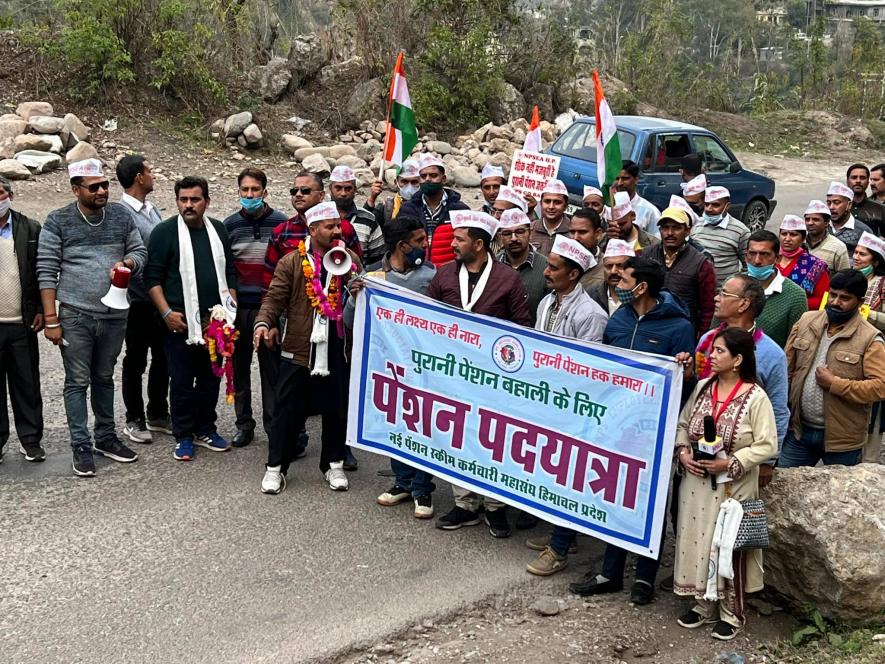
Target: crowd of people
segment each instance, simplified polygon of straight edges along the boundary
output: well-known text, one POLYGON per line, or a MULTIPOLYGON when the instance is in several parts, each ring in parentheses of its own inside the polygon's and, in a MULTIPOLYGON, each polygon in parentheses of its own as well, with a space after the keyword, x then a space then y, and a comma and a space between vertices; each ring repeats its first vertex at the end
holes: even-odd
MULTIPOLYGON (((259 418, 269 444, 261 491, 275 496, 285 489, 291 465, 308 448, 307 417, 321 415, 320 469, 331 490, 344 491, 358 462, 346 444, 349 354, 356 302, 367 272, 446 304, 560 336, 672 357, 682 366, 682 410, 675 443, 671 512, 676 539, 675 576, 661 585, 697 602, 678 622, 687 629, 712 624, 713 637, 731 640, 744 624, 743 596, 762 587, 761 551, 718 553, 714 539, 720 504, 728 498, 751 500, 773 479, 775 467, 878 462, 885 425, 885 238, 885 165, 854 164, 800 215, 784 215, 777 232, 750 229, 731 213, 730 191, 708 182, 697 154, 684 159, 682 192, 662 212, 637 194, 638 167, 627 160, 611 192, 585 187, 582 207, 568 216, 569 193, 562 181, 550 180, 537 200, 509 188, 503 170, 486 166, 481 175, 482 206, 472 211, 448 185, 445 163, 428 153, 404 162, 392 197, 377 180, 363 206, 356 205, 357 181, 350 167, 336 166, 326 185, 317 173, 300 172, 290 188, 293 217, 269 206, 267 174, 249 167, 238 175, 239 208, 222 221, 209 217, 210 193, 206 179, 190 175, 174 183, 177 214, 164 221, 150 199, 155 185, 148 159, 129 155, 115 166, 120 201, 110 202, 111 183, 101 162, 91 159, 69 165, 72 201, 39 223, 16 211, 13 184, 0 177, 0 276, 6 296, 0 304, 0 361, 4 406, 0 411, 0 462, 10 429, 5 400, 7 386, 21 453, 31 462, 44 460, 38 333, 59 348, 64 366, 64 400, 75 476, 95 476, 95 453, 124 464, 138 460, 137 445, 151 443, 159 433, 174 437, 173 458, 191 462, 198 447, 217 453, 252 443, 259 418), (232 359, 236 432, 228 439, 215 428, 221 381, 215 344, 205 334, 211 318, 237 329, 232 359), (695 454, 709 415, 725 447, 715 459, 695 454), (120 273, 128 273, 129 309, 108 306, 103 298, 120 273), (116 432, 114 367, 122 351, 123 441, 116 432), (252 356, 259 359, 261 417, 252 412, 252 356), (332 251, 351 269, 329 270, 332 251), (95 422, 88 430, 87 393, 95 422)), ((494 538, 512 535, 505 503, 454 486, 454 507, 435 523, 443 531, 485 523, 494 538)), ((393 485, 376 498, 384 506, 413 501, 416 519, 434 517, 432 475, 392 460, 393 485)), ((557 525, 549 535, 526 540, 539 555, 526 566, 531 574, 548 576, 563 569, 577 546, 575 532, 557 525)), ((601 567, 570 586, 580 596, 621 591, 628 552, 609 544, 601 567)), ((659 560, 639 557, 630 597, 638 605, 654 598, 659 560)), ((518 513, 514 526, 527 529, 538 523, 530 514, 518 513)))

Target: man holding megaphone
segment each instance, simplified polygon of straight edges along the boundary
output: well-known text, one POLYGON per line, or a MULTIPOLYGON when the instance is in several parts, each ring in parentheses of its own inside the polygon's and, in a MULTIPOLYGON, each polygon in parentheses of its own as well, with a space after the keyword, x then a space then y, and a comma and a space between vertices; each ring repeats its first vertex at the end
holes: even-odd
POLYGON ((281 363, 277 382, 266 469, 261 488, 264 493, 277 494, 285 489, 287 468, 297 453, 298 435, 309 415, 317 413, 322 415, 322 445, 320 468, 332 490, 347 491, 348 481, 344 469, 349 376, 349 364, 345 354, 345 335, 343 317, 343 301, 350 278, 359 270, 358 256, 346 248, 341 239, 341 219, 335 204, 325 201, 306 211, 309 236, 299 243, 297 250, 281 258, 255 322, 253 344, 281 345, 281 363), (287 312, 287 322, 282 340, 277 327, 282 312, 287 312))

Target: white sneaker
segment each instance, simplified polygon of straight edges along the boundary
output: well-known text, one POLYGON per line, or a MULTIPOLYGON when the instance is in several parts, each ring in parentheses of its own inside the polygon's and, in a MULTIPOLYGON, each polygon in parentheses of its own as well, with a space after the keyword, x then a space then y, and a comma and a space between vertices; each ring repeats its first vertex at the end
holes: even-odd
POLYGON ((331 489, 335 491, 344 491, 348 490, 349 484, 347 477, 343 469, 343 462, 330 463, 330 468, 325 472, 325 477, 331 489))
POLYGON ((266 494, 279 494, 286 488, 286 479, 281 470, 281 466, 274 467, 267 467, 261 485, 261 491, 266 494))

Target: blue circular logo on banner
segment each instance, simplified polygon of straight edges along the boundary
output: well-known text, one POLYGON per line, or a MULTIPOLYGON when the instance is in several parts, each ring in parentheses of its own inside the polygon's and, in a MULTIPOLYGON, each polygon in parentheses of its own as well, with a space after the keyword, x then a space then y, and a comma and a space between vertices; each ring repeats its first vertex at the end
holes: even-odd
POLYGON ((492 356, 495 363, 500 369, 510 373, 518 371, 523 365, 525 357, 525 353, 523 345, 516 337, 509 335, 505 335, 496 340, 492 348, 492 356))

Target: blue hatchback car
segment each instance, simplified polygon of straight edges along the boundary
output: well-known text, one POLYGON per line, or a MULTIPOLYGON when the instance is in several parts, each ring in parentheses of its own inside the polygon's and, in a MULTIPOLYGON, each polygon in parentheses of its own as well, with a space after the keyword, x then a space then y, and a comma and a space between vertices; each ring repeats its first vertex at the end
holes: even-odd
MULTIPOLYGON (((724 142, 711 131, 694 125, 657 118, 638 116, 615 116, 622 158, 634 161, 641 170, 636 192, 661 209, 666 207, 672 194, 681 195, 680 185, 682 178, 679 172, 681 157, 694 152, 701 157, 709 184, 726 187, 731 193, 731 215, 741 219, 752 230, 764 228, 775 207, 775 182, 770 178, 743 168, 724 142)), ((581 206, 584 186, 597 186, 595 119, 590 116, 578 119, 559 136, 548 152, 561 158, 558 176, 570 191, 570 204, 581 206)))

